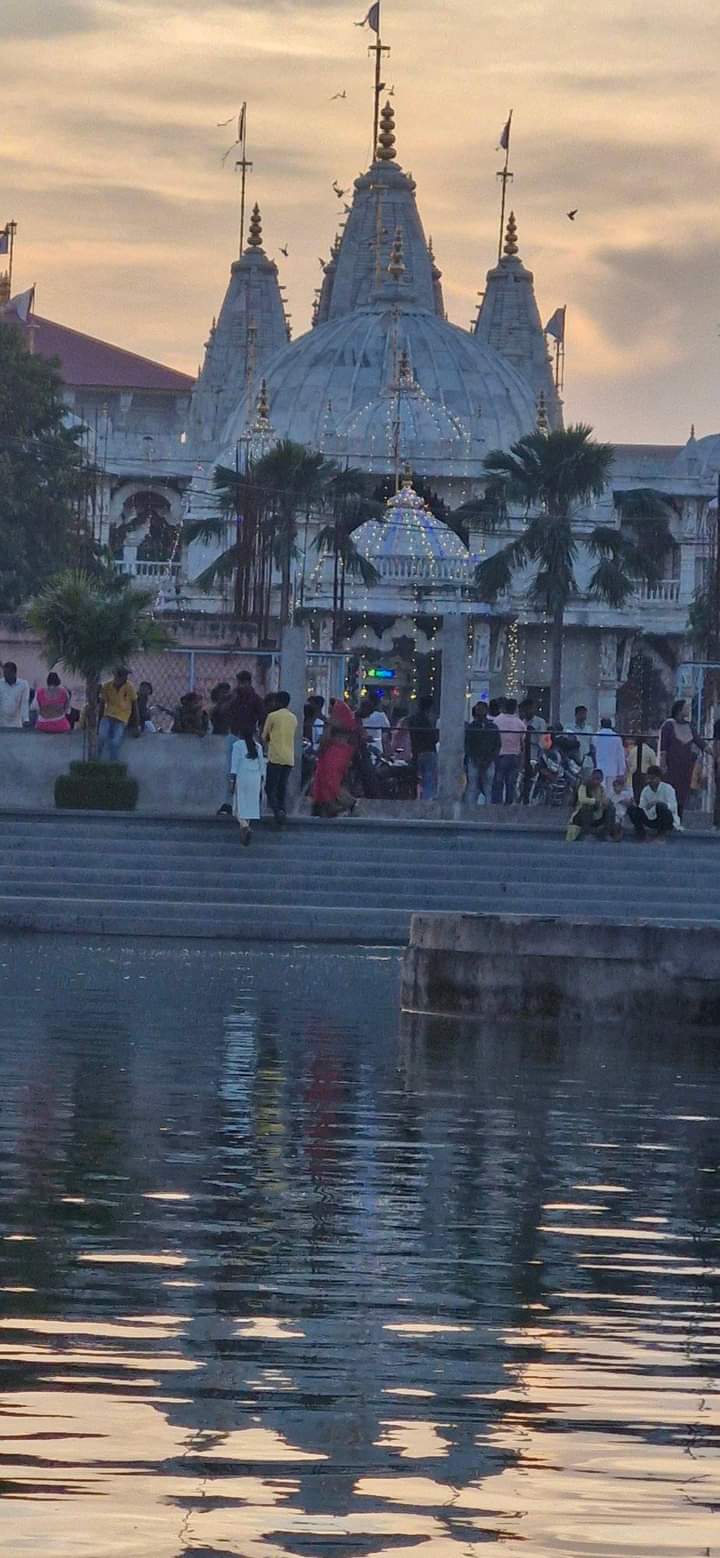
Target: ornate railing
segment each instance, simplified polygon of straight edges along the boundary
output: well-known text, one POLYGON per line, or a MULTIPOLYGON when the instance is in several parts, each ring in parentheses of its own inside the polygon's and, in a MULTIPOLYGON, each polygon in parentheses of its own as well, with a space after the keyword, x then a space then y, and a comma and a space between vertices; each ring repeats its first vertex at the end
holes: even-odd
POLYGON ((115 560, 114 565, 115 571, 124 575, 141 579, 158 580, 166 579, 174 581, 179 576, 181 567, 180 563, 172 563, 160 561, 145 561, 134 559, 136 560, 115 560))
POLYGON ((665 603, 670 604, 677 604, 680 599, 680 581, 675 579, 657 581, 653 584, 646 583, 638 586, 634 594, 634 599, 638 602, 653 604, 665 603))
POLYGON ((474 581, 474 563, 468 559, 436 559, 408 556, 371 558, 381 579, 398 583, 447 584, 466 585, 474 581))

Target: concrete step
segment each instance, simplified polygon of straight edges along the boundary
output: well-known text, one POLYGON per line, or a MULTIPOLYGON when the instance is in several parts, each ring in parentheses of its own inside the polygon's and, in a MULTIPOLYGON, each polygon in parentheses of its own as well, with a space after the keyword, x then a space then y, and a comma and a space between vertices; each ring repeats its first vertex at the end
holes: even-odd
POLYGON ((276 909, 254 905, 242 911, 204 911, 197 905, 156 904, 149 914, 144 903, 121 899, 111 904, 105 900, 27 899, 0 896, 0 931, 36 931, 96 935, 220 939, 248 941, 351 943, 357 945, 406 945, 411 915, 404 911, 350 910, 339 917, 336 909, 289 910, 279 916, 276 909))

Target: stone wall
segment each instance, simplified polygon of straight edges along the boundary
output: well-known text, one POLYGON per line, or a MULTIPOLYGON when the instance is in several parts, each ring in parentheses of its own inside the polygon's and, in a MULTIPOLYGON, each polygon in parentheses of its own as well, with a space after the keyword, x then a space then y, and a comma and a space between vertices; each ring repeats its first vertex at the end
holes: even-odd
POLYGON ((720 1029, 720 926, 682 926, 631 920, 617 922, 519 916, 436 913, 413 915, 409 946, 404 957, 401 1000, 404 1011, 474 1018, 484 1021, 518 1020, 578 1022, 631 1020, 688 1023, 720 1029))
MULTIPOLYGON (((223 737, 208 736, 202 739, 190 736, 149 735, 136 739, 130 736, 124 742, 121 759, 140 784, 138 812, 178 816, 208 815, 214 813, 225 798, 225 742, 223 737)), ((28 732, 0 731, 0 810, 54 810, 54 782, 59 773, 67 771, 70 761, 83 757, 82 734, 51 735, 28 732)))

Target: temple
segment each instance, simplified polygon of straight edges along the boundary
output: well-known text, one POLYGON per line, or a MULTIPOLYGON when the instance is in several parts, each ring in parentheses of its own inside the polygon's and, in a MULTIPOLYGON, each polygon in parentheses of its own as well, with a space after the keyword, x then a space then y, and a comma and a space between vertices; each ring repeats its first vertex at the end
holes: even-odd
MULTIPOLYGON (((33 350, 59 358, 69 412, 81 422, 100 477, 98 525, 122 572, 157 585, 159 606, 174 611, 178 624, 232 617, 236 604, 225 582, 207 586, 208 570, 227 541, 185 537, 185 522, 217 516, 216 468, 244 475, 256 460, 289 440, 321 456, 329 469, 362 473, 370 519, 356 502, 355 521, 333 511, 336 545, 328 547, 328 508, 309 504, 290 551, 290 577, 265 557, 263 621, 234 621, 237 642, 270 648, 279 641, 282 603, 303 614, 312 650, 353 662, 360 683, 372 664, 387 664, 402 695, 436 687, 440 627, 448 612, 469 617, 468 695, 529 690, 545 705, 551 676, 547 625, 528 599, 522 580, 492 604, 478 599, 474 571, 496 542, 452 517, 471 499, 484 499, 487 455, 530 433, 564 426, 556 328, 543 326, 532 272, 521 259, 516 213, 509 213, 499 261, 489 269, 477 317, 469 330, 447 320, 439 264, 422 224, 414 178, 401 167, 394 110, 388 101, 381 111, 374 161, 355 181, 346 223, 332 244, 308 330, 291 341, 278 265, 264 250, 260 209, 252 210, 245 248, 231 266, 228 288, 210 332, 197 380, 32 315, 14 319, 12 302, 4 304, 2 318, 27 330, 33 350)), ((612 609, 582 592, 591 564, 579 548, 579 593, 566 616, 563 717, 570 718, 576 701, 589 705, 591 721, 626 708, 648 723, 689 669, 688 611, 715 558, 720 435, 696 441, 693 433, 686 445, 619 445, 609 488, 580 521, 621 526, 617 495, 649 487, 669 500, 674 542, 659 583, 640 587, 624 606, 612 609)), ((510 508, 501 540, 520 532, 521 517, 510 508)))

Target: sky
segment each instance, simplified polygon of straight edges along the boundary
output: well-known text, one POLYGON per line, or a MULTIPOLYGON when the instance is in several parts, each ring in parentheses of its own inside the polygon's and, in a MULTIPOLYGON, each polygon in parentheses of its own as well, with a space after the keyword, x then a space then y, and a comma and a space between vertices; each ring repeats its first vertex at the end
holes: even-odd
MULTIPOLYGON (((385 77, 394 87, 399 162, 417 178, 420 211, 441 268, 449 318, 467 326, 497 249, 499 134, 511 106, 515 112, 511 162, 521 258, 533 270, 542 318, 564 302, 568 308, 566 418, 591 422, 598 436, 616 441, 685 442, 693 422, 698 436, 720 429, 720 210, 715 199, 720 161, 716 69, 719 24, 708 0, 604 0, 600 8, 575 0, 383 0, 383 40, 392 46, 385 77)), ((0 222, 18 221, 14 290, 37 283, 36 312, 194 373, 237 248, 238 190, 232 155, 221 165, 234 131, 217 125, 248 101, 250 196, 261 204, 266 251, 279 261, 295 337, 308 328, 313 294, 342 210, 331 181, 347 188, 370 161, 372 94, 367 30, 356 28, 365 0, 2 0, 4 108, 0 222)))

